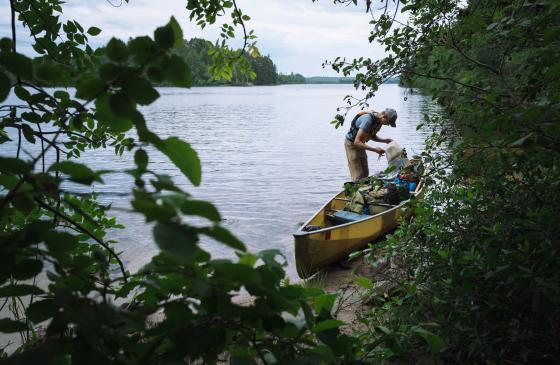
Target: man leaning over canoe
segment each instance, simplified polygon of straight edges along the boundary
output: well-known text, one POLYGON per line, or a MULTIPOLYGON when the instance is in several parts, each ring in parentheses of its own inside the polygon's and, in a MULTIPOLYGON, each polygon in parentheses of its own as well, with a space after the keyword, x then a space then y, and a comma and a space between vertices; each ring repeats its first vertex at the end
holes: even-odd
POLYGON ((391 139, 378 137, 377 133, 383 125, 389 125, 396 128, 397 112, 391 108, 386 108, 383 112, 365 111, 359 112, 353 120, 349 131, 345 137, 345 148, 350 172, 352 180, 364 178, 369 176, 369 171, 366 150, 374 152, 382 156, 386 151, 382 148, 369 146, 366 142, 370 140, 387 144, 393 141, 391 139))

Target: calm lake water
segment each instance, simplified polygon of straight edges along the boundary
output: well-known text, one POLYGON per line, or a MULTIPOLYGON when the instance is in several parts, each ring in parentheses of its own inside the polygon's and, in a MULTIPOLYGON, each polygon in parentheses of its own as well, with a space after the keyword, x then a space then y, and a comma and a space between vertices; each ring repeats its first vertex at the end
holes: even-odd
MULTIPOLYGON (((202 185, 194 188, 162 154, 150 153, 150 168, 172 176, 179 184, 196 198, 210 201, 216 205, 224 219, 224 225, 240 238, 253 251, 272 248, 282 250, 289 262, 288 273, 291 278, 297 278, 294 266, 292 233, 342 187, 349 175, 343 143, 350 121, 337 130, 329 123, 336 113, 337 106, 343 105, 343 97, 348 94, 357 95, 352 85, 285 85, 262 87, 214 87, 186 89, 170 88, 159 89, 162 98, 143 110, 150 129, 163 137, 175 135, 189 142, 198 153, 202 163, 202 185)), ((422 152, 425 135, 415 129, 425 112, 434 108, 433 101, 419 94, 412 94, 397 85, 382 85, 371 105, 375 110, 391 107, 397 109, 398 115, 397 128, 383 127, 378 135, 396 140, 411 154, 422 152)), ((125 262, 133 272, 149 260, 158 250, 152 239, 151 226, 139 215, 115 209, 113 213, 126 229, 115 232, 125 262)), ((125 174, 114 174, 104 178, 106 184, 94 186, 102 202, 112 202, 114 207, 129 208, 131 180, 125 174)), ((112 149, 87 153, 82 158, 95 169, 114 169, 123 170, 133 165, 131 155, 115 157, 112 149)), ((202 243, 215 257, 228 257, 232 255, 229 249, 209 239, 202 243)), ((385 169, 387 165, 385 157, 378 161, 376 154, 369 154, 370 174, 385 169)), ((4 146, 0 151, 2 155, 13 154, 4 146)))

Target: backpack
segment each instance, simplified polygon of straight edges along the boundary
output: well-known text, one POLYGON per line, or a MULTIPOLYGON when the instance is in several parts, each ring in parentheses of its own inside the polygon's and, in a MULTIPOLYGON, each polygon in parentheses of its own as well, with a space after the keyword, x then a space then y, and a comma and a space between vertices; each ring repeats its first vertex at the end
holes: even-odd
MULTIPOLYGON (((375 121, 377 112, 373 111, 368 111, 362 110, 356 114, 351 123, 350 131, 352 131, 356 128, 355 125, 356 122, 358 118, 366 114, 370 114, 371 115, 373 120, 375 121)), ((374 124, 373 123, 372 128, 376 125, 374 124)))
POLYGON ((358 112, 355 116, 351 122, 351 128, 354 127, 356 122, 358 118, 366 114, 369 114, 373 117, 371 118, 375 118, 375 115, 373 115, 378 113, 374 111, 369 111, 363 110, 359 112, 358 112))

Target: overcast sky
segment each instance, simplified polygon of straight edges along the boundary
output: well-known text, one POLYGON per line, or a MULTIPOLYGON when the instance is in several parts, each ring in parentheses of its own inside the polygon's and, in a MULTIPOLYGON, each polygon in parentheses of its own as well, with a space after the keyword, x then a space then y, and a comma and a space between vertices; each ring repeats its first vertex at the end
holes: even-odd
MULTIPOLYGON (((363 56, 374 58, 383 57, 383 49, 368 42, 370 16, 365 13, 365 2, 360 1, 358 6, 333 5, 332 0, 321 0, 317 3, 307 0, 237 0, 238 7, 252 18, 248 25, 248 29, 254 29, 258 37, 258 46, 262 54, 270 55, 280 71, 284 73, 295 72, 308 76, 326 75, 331 76, 337 75, 328 68, 324 69, 320 66, 324 60, 340 56, 351 58, 363 56)), ((100 35, 90 40, 95 45, 101 45, 113 36, 125 40, 133 36, 152 34, 155 28, 165 24, 173 14, 182 26, 185 38, 201 37, 215 41, 217 34, 217 27, 212 27, 201 30, 189 22, 184 0, 132 0, 117 7, 106 0, 69 0, 63 6, 65 10, 64 17, 68 19, 75 19, 86 28, 90 26, 97 26, 103 30, 100 35)), ((2 1, 0 8, 0 37, 10 37, 10 24, 9 1, 2 1)), ((18 51, 25 53, 31 52, 27 29, 18 28, 18 51)), ((114 4, 119 4, 119 0, 110 0, 114 4)))

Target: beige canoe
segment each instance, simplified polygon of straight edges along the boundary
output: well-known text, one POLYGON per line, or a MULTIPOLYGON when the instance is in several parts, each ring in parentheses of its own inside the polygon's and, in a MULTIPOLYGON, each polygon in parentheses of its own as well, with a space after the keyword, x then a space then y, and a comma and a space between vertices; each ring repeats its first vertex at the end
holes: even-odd
MULTIPOLYGON (((295 245, 295 255, 297 272, 301 278, 307 278, 326 266, 343 258, 350 253, 363 247, 379 239, 396 228, 400 218, 404 216, 408 200, 401 202, 398 206, 393 206, 382 212, 363 219, 334 226, 328 215, 333 212, 343 210, 346 200, 344 191, 342 191, 325 204, 318 212, 294 233, 295 245), (308 226, 316 226, 324 228, 308 232, 303 229, 308 226)), ((410 194, 415 198, 420 197, 423 186, 422 180, 415 191, 410 194)))

